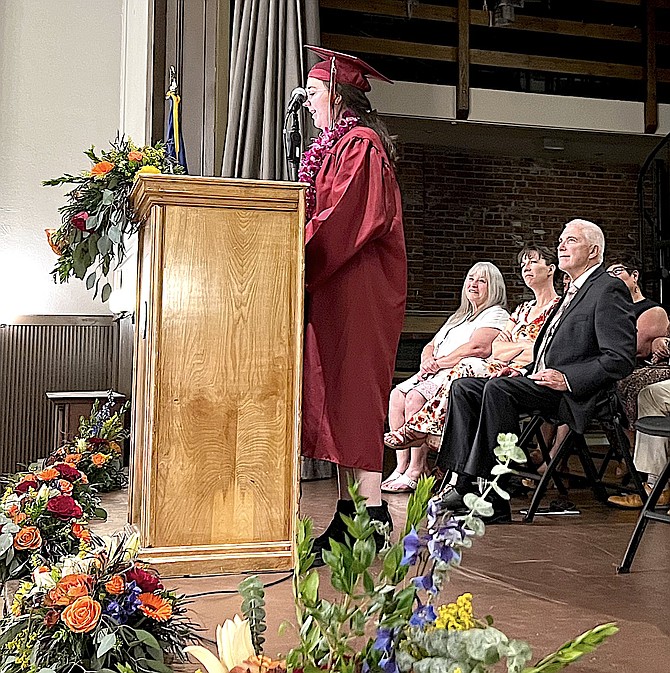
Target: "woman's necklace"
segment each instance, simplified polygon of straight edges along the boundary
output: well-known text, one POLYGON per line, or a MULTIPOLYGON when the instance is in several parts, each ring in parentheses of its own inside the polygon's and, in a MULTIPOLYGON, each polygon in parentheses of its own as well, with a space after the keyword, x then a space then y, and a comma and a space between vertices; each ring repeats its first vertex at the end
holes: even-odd
POLYGON ((298 176, 298 180, 309 185, 306 191, 306 220, 311 219, 315 213, 316 203, 316 177, 323 163, 328 152, 346 133, 359 124, 360 120, 356 117, 349 116, 343 118, 336 123, 333 128, 323 130, 312 143, 302 156, 298 176))

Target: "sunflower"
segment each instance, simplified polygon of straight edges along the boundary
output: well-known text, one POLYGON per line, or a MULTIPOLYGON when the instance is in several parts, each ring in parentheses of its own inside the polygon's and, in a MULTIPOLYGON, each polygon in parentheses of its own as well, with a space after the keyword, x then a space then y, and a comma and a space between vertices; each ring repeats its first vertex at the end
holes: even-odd
POLYGON ((138 598, 141 602, 139 608, 146 616, 158 621, 166 621, 172 617, 172 606, 168 601, 152 593, 141 593, 138 598))

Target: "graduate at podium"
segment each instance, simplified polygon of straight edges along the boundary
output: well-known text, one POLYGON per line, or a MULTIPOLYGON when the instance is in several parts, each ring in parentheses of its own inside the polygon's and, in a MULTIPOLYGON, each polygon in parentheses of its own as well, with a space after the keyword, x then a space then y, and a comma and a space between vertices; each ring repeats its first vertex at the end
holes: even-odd
POLYGON ((340 515, 354 513, 347 488, 349 481, 359 481, 361 495, 366 497, 371 518, 392 523, 387 504, 381 500, 381 477, 383 462, 383 431, 397 348, 402 328, 406 296, 406 260, 400 193, 394 170, 395 150, 390 134, 365 95, 371 89, 369 78, 391 81, 357 57, 316 47, 308 47, 324 59, 311 69, 306 83, 306 105, 320 134, 301 158, 299 180, 310 184, 306 194, 306 309, 302 438, 304 455, 338 464, 339 495, 335 515, 325 532, 314 540, 315 564, 322 564, 321 550, 330 548, 330 539, 343 540, 346 529, 340 515))

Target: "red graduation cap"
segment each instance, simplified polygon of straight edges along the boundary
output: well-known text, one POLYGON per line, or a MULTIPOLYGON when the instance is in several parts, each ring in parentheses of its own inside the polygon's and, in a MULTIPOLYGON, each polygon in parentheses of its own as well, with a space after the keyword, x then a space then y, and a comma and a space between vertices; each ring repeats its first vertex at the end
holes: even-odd
POLYGON ((309 49, 325 60, 313 65, 307 76, 324 81, 350 85, 365 92, 370 91, 371 87, 367 78, 372 78, 392 83, 390 79, 380 73, 360 58, 317 46, 305 45, 309 49))

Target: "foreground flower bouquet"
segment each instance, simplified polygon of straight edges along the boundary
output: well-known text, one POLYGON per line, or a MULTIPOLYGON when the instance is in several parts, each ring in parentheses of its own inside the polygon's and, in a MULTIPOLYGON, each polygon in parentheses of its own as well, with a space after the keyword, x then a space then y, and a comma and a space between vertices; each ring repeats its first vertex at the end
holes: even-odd
POLYGON ((0 672, 5 673, 46 670, 55 673, 83 673, 87 671, 112 671, 124 673, 147 671, 172 673, 165 657, 184 659, 183 648, 194 639, 193 625, 185 614, 184 598, 165 588, 158 577, 137 562, 138 536, 127 530, 107 539, 84 555, 66 558, 56 564, 39 567, 34 571, 32 580, 23 584, 14 598, 10 615, 0 622, 0 672))
POLYGON ((86 474, 89 481, 99 492, 108 492, 120 489, 127 485, 127 477, 122 464, 122 453, 120 442, 129 437, 124 425, 124 418, 130 406, 129 401, 113 413, 114 401, 111 395, 107 402, 101 407, 98 399, 94 402, 90 416, 81 418, 77 436, 74 441, 66 443, 54 451, 47 463, 60 461, 73 465, 86 474))
POLYGON ((78 175, 67 174, 44 182, 46 186, 72 185, 73 189, 66 195, 67 203, 59 209, 63 224, 57 229, 50 229, 46 232, 49 243, 59 258, 52 273, 56 282, 65 283, 73 276, 86 282, 87 289, 94 289, 95 297, 100 289, 102 301, 107 301, 111 293, 111 285, 105 282, 101 289, 100 284, 112 268, 123 260, 125 253, 125 238, 135 232, 137 227, 128 198, 136 176, 142 173, 183 173, 183 168, 167 156, 164 145, 138 147, 129 139, 121 137, 110 143, 111 149, 96 154, 94 146, 84 153, 92 162, 92 168, 78 175))
POLYGON ((89 517, 106 518, 106 512, 99 507, 99 499, 91 489, 84 474, 68 463, 56 463, 42 470, 10 476, 0 504, 0 582, 28 577, 36 566, 53 563, 66 555, 86 552, 91 539, 88 523, 89 517))
POLYGON ((332 543, 332 552, 324 552, 323 557, 330 570, 332 586, 342 594, 340 601, 330 602, 319 596, 320 577, 312 567, 311 521, 303 521, 300 528, 299 561, 294 582, 300 643, 288 656, 289 668, 313 672, 324 668, 344 673, 375 672, 398 673, 490 673, 501 663, 511 673, 554 673, 593 649, 618 629, 612 624, 599 626, 565 645, 533 666, 527 666, 532 655, 530 646, 524 641, 511 639, 494 627, 492 618, 480 619, 475 616, 472 594, 465 594, 447 603, 440 597, 452 569, 460 565, 463 551, 471 546, 474 538, 484 534, 485 526, 481 518, 492 515, 493 508, 486 498, 493 489, 500 497, 509 498, 498 482, 501 476, 511 472, 509 464, 523 462, 524 454, 516 445, 517 436, 500 434, 495 452, 499 462, 493 469, 494 477, 481 496, 471 494, 464 500, 470 511, 466 516, 457 517, 442 508, 438 500, 429 500, 433 479, 422 479, 408 503, 407 523, 400 542, 383 550, 381 568, 373 574, 375 524, 368 517, 364 501, 353 487, 351 493, 356 505, 356 516, 345 520, 351 538, 347 544, 332 543), (413 566, 419 571, 410 579, 409 572, 413 566), (377 634, 366 639, 372 626, 377 634))

